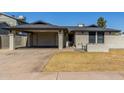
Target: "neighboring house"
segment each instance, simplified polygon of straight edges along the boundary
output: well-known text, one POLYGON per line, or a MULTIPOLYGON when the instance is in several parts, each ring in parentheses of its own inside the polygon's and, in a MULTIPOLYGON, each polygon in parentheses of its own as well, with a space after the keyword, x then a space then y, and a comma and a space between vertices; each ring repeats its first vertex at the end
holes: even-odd
MULTIPOLYGON (((0 24, 2 22, 6 23, 10 26, 15 26, 21 24, 25 24, 26 22, 22 20, 21 20, 20 16, 17 18, 13 16, 8 15, 4 13, 0 13, 0 24)), ((23 19, 23 18, 22 17, 22 19, 23 19)))
POLYGON ((17 18, 13 16, 8 15, 4 13, 0 13, 0 35, 3 34, 1 35, 6 35, 11 31, 9 30, 5 30, 1 28, 7 26, 13 27, 11 26, 16 26, 22 24, 26 24, 26 22, 22 20, 25 18, 22 16, 20 16, 17 18))
POLYGON ((120 32, 122 31, 118 30, 109 28, 101 28, 97 26, 93 25, 89 26, 85 26, 81 25, 77 26, 59 26, 50 24, 45 22, 40 21, 36 22, 27 24, 19 25, 18 25, 14 27, 5 28, 12 30, 11 36, 10 39, 11 39, 10 48, 11 50, 15 49, 14 44, 14 33, 22 31, 28 33, 28 41, 27 46, 30 47, 57 47, 60 49, 62 49, 68 47, 73 47, 76 49, 82 49, 89 52, 107 52, 110 50, 108 49, 117 48, 124 48, 124 36, 123 38, 121 34, 120 36, 120 32))
MULTIPOLYGON (((23 19, 25 18, 22 16, 20 16, 17 18, 13 16, 10 16, 6 14, 2 13, 0 13, 0 48, 3 48, 1 49, 5 48, 9 48, 9 35, 11 32, 11 30, 9 29, 3 29, 6 28, 16 26, 22 24, 26 24, 26 23, 23 19)), ((23 36, 21 33, 22 37, 20 36, 16 36, 16 40, 14 40, 18 43, 16 43, 16 47, 17 45, 20 46, 21 46, 21 43, 23 45, 21 40, 25 41, 23 39, 23 37, 26 38, 26 36, 23 36)), ((19 34, 18 32, 17 34, 19 34)))

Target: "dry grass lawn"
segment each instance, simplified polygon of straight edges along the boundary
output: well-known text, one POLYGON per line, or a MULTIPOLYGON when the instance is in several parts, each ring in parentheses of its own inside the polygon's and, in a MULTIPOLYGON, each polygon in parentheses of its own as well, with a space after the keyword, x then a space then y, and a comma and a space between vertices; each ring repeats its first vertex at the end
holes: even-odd
POLYGON ((45 72, 59 72, 64 71, 62 72, 67 71, 65 72, 70 71, 68 72, 73 71, 73 72, 84 71, 124 71, 124 50, 112 50, 108 53, 93 53, 83 52, 85 53, 81 52, 61 52, 54 55, 49 62, 44 69, 45 72))

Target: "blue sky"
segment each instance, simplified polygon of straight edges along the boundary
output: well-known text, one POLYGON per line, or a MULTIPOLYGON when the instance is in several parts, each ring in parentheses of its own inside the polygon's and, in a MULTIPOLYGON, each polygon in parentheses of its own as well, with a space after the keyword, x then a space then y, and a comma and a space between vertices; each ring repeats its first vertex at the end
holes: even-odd
POLYGON ((27 22, 32 22, 41 20, 44 21, 58 25, 72 25, 83 24, 87 25, 96 24, 97 19, 102 16, 103 17, 107 20, 107 27, 119 29, 123 31, 124 31, 124 12, 7 12, 7 14, 14 15, 17 17, 17 16, 22 15, 26 17, 27 18, 27 22))

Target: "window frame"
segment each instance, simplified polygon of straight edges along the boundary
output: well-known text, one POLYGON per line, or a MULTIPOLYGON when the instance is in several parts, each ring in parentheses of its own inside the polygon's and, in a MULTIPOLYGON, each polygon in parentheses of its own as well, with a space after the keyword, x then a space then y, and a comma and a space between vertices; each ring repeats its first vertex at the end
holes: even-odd
POLYGON ((96 32, 94 30, 93 32, 89 32, 89 44, 95 44, 96 42, 96 32), (92 37, 90 36, 95 35, 92 37), (92 42, 92 40, 93 40, 93 41, 92 42))
POLYGON ((100 44, 104 44, 105 39, 104 41, 105 38, 104 35, 104 32, 97 32, 97 43, 100 44), (103 42, 98 42, 101 40, 103 42))

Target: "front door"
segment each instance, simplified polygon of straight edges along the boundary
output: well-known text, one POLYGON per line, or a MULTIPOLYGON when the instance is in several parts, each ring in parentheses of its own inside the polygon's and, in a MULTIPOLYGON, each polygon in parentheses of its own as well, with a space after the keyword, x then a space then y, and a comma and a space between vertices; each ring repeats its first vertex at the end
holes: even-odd
POLYGON ((69 45, 70 47, 74 46, 74 33, 69 33, 68 37, 69 41, 69 45))

